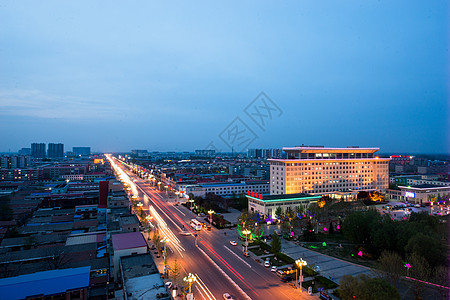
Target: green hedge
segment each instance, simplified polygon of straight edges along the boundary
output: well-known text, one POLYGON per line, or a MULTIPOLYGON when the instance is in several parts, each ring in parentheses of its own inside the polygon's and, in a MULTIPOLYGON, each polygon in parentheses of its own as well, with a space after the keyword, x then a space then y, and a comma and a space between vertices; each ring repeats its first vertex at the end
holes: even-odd
POLYGON ((328 289, 332 289, 337 287, 338 285, 334 282, 324 277, 319 275, 320 276, 316 276, 315 279, 328 289))
POLYGON ((275 254, 277 258, 282 260, 288 263, 292 263, 293 264, 295 260, 288 256, 283 253, 279 252, 275 254))

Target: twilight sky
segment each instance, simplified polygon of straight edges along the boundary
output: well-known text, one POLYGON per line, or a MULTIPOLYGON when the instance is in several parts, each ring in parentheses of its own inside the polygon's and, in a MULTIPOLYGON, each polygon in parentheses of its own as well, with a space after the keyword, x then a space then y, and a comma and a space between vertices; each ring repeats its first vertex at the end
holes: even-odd
POLYGON ((449 153, 449 71, 449 1, 307 1, 257 1, 38 1, 0 1, 0 152, 29 147, 31 142, 63 142, 67 151, 73 146, 91 146, 94 151, 128 151, 132 149, 146 149, 152 151, 190 151, 207 147, 227 151, 248 148, 304 145, 347 146, 352 145, 380 147, 382 152, 417 153, 449 153))

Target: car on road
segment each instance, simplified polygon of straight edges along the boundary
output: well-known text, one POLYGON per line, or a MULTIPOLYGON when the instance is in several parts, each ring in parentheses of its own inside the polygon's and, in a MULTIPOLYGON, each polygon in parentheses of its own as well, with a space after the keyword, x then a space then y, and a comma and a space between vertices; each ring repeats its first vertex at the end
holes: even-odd
POLYGON ((173 287, 173 283, 169 281, 165 283, 166 287, 169 289, 171 289, 173 287))
POLYGON ((266 267, 270 267, 270 262, 271 261, 267 260, 264 262, 264 266, 266 267))
POLYGON ((192 235, 191 234, 191 232, 187 231, 181 231, 180 234, 184 236, 192 235))
POLYGON ((212 227, 209 225, 207 225, 206 228, 208 231, 211 231, 212 227))
POLYGON ((293 280, 293 278, 292 277, 287 275, 288 276, 284 276, 281 280, 283 282, 289 282, 293 280))
POLYGON ((249 257, 250 256, 248 252, 246 251, 244 251, 243 254, 244 256, 249 257))
POLYGON ((230 241, 230 244, 234 246, 237 246, 237 242, 235 241, 230 241))
POLYGON ((223 299, 226 300, 233 300, 233 299, 229 293, 224 293, 223 295, 223 299))
POLYGON ((277 270, 279 271, 276 271, 276 275, 281 278, 285 277, 286 275, 287 274, 283 271, 281 270, 277 270))
POLYGON ((272 272, 277 272, 277 266, 272 266, 271 271, 272 272))

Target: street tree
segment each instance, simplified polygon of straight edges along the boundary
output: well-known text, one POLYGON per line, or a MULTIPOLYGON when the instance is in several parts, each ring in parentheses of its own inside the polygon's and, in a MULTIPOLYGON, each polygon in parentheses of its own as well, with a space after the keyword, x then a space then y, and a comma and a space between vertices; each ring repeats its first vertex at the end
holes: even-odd
POLYGON ((283 216, 283 212, 281 206, 278 206, 275 211, 275 216, 279 221, 283 216))
POLYGON ((371 278, 363 274, 356 277, 349 275, 344 275, 341 279, 339 283, 340 285, 338 289, 339 297, 343 300, 351 300, 355 299, 368 300, 382 300, 389 299, 396 300, 401 298, 396 288, 388 283, 388 282, 380 278, 371 278))
POLYGON ((175 286, 177 286, 180 278, 181 269, 181 265, 178 261, 176 258, 171 268, 171 278, 175 286))
POLYGON ((272 233, 271 248, 272 252, 276 253, 281 251, 281 241, 279 236, 277 235, 279 234, 274 233, 273 235, 272 233))
POLYGON ((381 272, 382 277, 384 277, 389 283, 393 284, 397 283, 403 273, 405 268, 403 264, 402 259, 398 253, 394 252, 387 251, 383 251, 378 261, 378 267, 381 272))

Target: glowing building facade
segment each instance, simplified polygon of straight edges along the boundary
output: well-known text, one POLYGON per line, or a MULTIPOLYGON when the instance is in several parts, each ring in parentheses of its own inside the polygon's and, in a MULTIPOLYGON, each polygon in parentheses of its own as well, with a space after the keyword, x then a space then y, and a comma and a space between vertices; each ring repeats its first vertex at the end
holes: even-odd
POLYGON ((355 147, 341 148, 307 147, 296 147, 282 148, 286 155, 287 159, 269 159, 270 167, 270 195, 283 194, 305 193, 312 194, 339 194, 344 195, 354 193, 360 191, 383 191, 387 189, 389 184, 389 175, 388 166, 390 158, 380 158, 374 155, 380 148, 361 148, 355 147))

